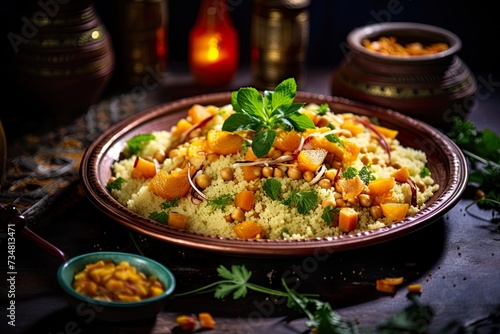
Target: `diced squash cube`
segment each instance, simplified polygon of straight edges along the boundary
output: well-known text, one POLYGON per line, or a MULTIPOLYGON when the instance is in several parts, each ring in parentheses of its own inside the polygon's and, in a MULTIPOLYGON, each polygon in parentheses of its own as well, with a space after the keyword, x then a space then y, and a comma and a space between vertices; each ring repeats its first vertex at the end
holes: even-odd
POLYGON ((170 226, 181 229, 185 229, 186 224, 188 219, 186 215, 174 212, 170 212, 169 211, 167 224, 170 226))
POLYGON ((226 131, 220 131, 210 130, 207 135, 207 140, 209 149, 213 152, 222 155, 226 155, 233 154, 237 153, 243 149, 244 139, 238 134, 226 131))
POLYGON ((381 196, 388 193, 394 187, 395 183, 395 181, 393 177, 389 177, 387 178, 379 178, 368 183, 368 187, 370 191, 370 195, 375 196, 381 196))
POLYGON ((395 171, 390 175, 395 178, 396 181, 401 182, 407 182, 407 181, 410 177, 409 169, 407 167, 403 167, 395 171))
POLYGON ((216 324, 213 318, 210 313, 206 312, 202 312, 198 314, 198 318, 200 323, 200 327, 203 329, 214 329, 216 324))
POLYGON ((326 157, 328 152, 326 150, 319 148, 321 149, 311 149, 301 150, 297 157, 297 161, 299 169, 303 172, 308 171, 315 172, 322 164, 326 157))
POLYGON ((346 233, 347 233, 355 229, 357 225, 358 221, 358 214, 353 208, 347 207, 342 207, 339 213, 339 222, 338 226, 340 231, 346 233))
POLYGON ((244 239, 257 239, 262 237, 263 227, 254 221, 245 221, 243 222, 238 224, 233 227, 233 229, 238 237, 244 239))
POLYGON ((378 131, 379 133, 385 137, 390 139, 394 139, 397 137, 398 133, 398 131, 381 126, 377 125, 374 125, 374 126, 378 131))
POLYGON ((257 166, 243 166, 241 167, 243 172, 245 181, 249 182, 253 180, 259 179, 261 176, 261 169, 257 166))
POLYGON ((385 216, 392 219, 394 222, 399 221, 405 218, 409 208, 409 204, 407 203, 381 203, 380 206, 384 215, 385 216))
POLYGON ((139 178, 143 177, 147 179, 150 178, 154 177, 156 174, 156 164, 152 161, 147 160, 141 157, 137 157, 135 160, 133 168, 131 172, 131 177, 136 179, 139 178))
POLYGON ((300 145, 302 138, 301 134, 296 131, 289 131, 279 130, 275 139, 273 146, 283 152, 292 152, 296 150, 300 145))
POLYGON ((255 202, 254 192, 249 190, 245 190, 240 192, 235 196, 235 206, 240 208, 245 211, 248 211, 254 208, 255 202))
MULTIPOLYGON (((187 166, 181 170, 175 170, 169 173, 163 169, 158 172, 150 181, 148 185, 149 189, 159 196, 166 199, 172 200, 178 197, 180 198, 185 196, 191 188, 190 182, 188 178, 188 166, 187 166)), ((193 166, 191 166, 191 177, 196 172, 196 168, 193 166)))
POLYGON ((191 123, 195 124, 199 123, 208 118, 212 116, 212 114, 208 109, 206 106, 198 105, 200 104, 194 104, 188 111, 188 116, 190 117, 191 123))

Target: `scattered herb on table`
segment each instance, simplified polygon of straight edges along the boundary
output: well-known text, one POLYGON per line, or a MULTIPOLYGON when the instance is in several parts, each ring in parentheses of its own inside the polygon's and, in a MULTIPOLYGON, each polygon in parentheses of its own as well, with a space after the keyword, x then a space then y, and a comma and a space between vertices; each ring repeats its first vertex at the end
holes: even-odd
MULTIPOLYGON (((272 289, 249 282, 252 274, 244 265, 232 265, 230 270, 221 265, 217 269, 218 275, 223 279, 190 291, 174 294, 171 298, 214 292, 214 297, 220 299, 232 296, 234 300, 246 297, 249 290, 280 297, 287 297, 287 307, 302 313, 307 317, 306 325, 314 334, 360 334, 357 325, 354 321, 346 320, 333 310, 330 304, 319 299, 317 294, 301 294, 289 288, 284 280, 281 281, 285 291, 272 289)), ((409 333, 429 333, 429 327, 435 315, 431 307, 420 303, 418 299, 419 293, 408 293, 407 297, 411 303, 401 311, 394 314, 386 321, 378 325, 374 333, 392 334, 409 333)), ((436 333, 442 334, 453 333, 476 333, 481 328, 497 328, 500 323, 500 305, 497 305, 490 314, 468 325, 461 325, 455 322, 449 323, 436 333)))
MULTIPOLYGON (((471 164, 471 170, 469 176, 469 183, 477 185, 476 199, 467 209, 472 205, 477 204, 484 208, 500 210, 500 136, 489 129, 482 130, 478 130, 472 122, 462 120, 456 116, 452 127, 447 134, 458 146, 469 160, 471 164)), ((497 229, 500 233, 500 224, 498 224, 497 229)))
POLYGON ((300 111, 305 103, 293 103, 297 89, 296 81, 292 78, 288 78, 277 85, 274 91, 264 91, 264 97, 257 89, 250 87, 244 87, 232 93, 231 98, 231 103, 235 112, 228 117, 223 124, 222 130, 231 132, 243 130, 250 130, 255 132, 255 136, 252 141, 251 146, 254 154, 259 158, 268 153, 272 147, 277 134, 277 129, 283 129, 287 131, 296 130, 294 131, 303 132, 309 128, 316 128, 311 119, 300 111))

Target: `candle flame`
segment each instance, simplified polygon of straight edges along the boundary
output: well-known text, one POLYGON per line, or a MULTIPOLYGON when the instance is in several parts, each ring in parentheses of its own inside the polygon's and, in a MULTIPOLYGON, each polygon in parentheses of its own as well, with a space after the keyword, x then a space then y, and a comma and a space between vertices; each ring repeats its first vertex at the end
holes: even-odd
POLYGON ((219 57, 219 42, 217 38, 213 37, 212 36, 209 40, 208 44, 207 59, 210 61, 216 61, 219 57))

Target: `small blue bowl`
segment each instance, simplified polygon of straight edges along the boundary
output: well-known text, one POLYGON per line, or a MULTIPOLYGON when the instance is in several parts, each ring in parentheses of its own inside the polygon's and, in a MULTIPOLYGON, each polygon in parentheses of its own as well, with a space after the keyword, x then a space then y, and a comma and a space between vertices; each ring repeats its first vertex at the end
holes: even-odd
POLYGON ((163 265, 156 261, 139 255, 120 252, 97 252, 80 255, 69 260, 59 267, 57 274, 57 279, 67 298, 68 303, 78 312, 93 312, 96 319, 111 322, 120 322, 142 320, 156 317, 164 307, 175 288, 176 284, 175 278, 172 272, 163 265), (112 260, 116 265, 123 261, 127 261, 132 266, 136 268, 138 272, 142 272, 147 276, 155 275, 163 285, 165 290, 161 295, 135 302, 121 302, 97 300, 76 292, 72 286, 74 275, 84 269, 86 265, 100 261, 112 260))

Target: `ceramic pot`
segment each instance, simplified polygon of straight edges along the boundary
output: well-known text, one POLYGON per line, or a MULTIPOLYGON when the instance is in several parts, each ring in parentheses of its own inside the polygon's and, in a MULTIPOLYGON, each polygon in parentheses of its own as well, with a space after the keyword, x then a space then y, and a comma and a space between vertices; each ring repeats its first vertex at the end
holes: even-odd
POLYGON ((114 56, 110 36, 97 13, 92 2, 87 0, 61 2, 51 7, 42 6, 37 2, 33 2, 27 7, 22 26, 17 37, 20 42, 16 46, 14 62, 16 67, 17 77, 25 89, 39 100, 42 106, 58 121, 65 121, 73 118, 97 101, 107 86, 114 70, 114 56))
POLYGON ((434 26, 416 23, 402 22, 371 24, 355 29, 347 37, 348 52, 345 58, 334 71, 331 83, 332 94, 392 109, 440 128, 448 128, 452 123, 454 117, 466 118, 474 104, 477 85, 475 78, 468 67, 457 55, 462 45, 460 38, 447 30, 434 26), (419 42, 425 46, 434 43, 445 43, 449 46, 446 50, 433 54, 404 56, 381 54, 368 50, 361 42, 366 39, 375 41, 382 37, 395 37, 398 42, 403 45, 414 42, 419 42))

